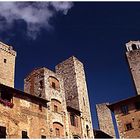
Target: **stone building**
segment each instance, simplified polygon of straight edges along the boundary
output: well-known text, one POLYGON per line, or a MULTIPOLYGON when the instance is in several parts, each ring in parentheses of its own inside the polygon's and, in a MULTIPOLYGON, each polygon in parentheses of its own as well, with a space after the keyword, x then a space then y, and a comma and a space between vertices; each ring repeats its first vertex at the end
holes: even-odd
POLYGON ((116 117, 117 126, 120 138, 140 138, 140 95, 135 95, 137 96, 131 97, 127 99, 122 100, 115 103, 111 104, 108 106, 113 113, 114 111, 115 119, 116 117))
POLYGON ((126 54, 128 62, 131 72, 133 79, 131 79, 135 82, 134 83, 136 89, 136 93, 139 94, 140 94, 140 41, 131 41, 127 43, 126 42, 126 47, 127 51, 126 54))
POLYGON ((113 113, 114 111, 114 113, 116 120, 119 134, 120 138, 140 138, 140 116, 139 118, 140 112, 140 74, 140 41, 131 41, 127 43, 126 44, 126 50, 127 48, 126 56, 132 76, 132 80, 135 86, 136 95, 127 99, 113 103, 108 106, 113 113))
POLYGON ((99 129, 109 135, 114 138, 116 137, 113 123, 111 112, 108 107, 109 103, 104 103, 100 104, 97 104, 96 107, 98 119, 99 129))
POLYGON ((0 138, 92 138, 94 137, 88 96, 84 70, 83 65, 78 59, 73 56, 57 65, 55 72, 43 67, 35 69, 25 77, 24 82, 24 92, 14 88, 14 80, 15 62, 16 52, 9 46, 3 43, 0 43, 0 112, 1 116, 0 121, 0 138))

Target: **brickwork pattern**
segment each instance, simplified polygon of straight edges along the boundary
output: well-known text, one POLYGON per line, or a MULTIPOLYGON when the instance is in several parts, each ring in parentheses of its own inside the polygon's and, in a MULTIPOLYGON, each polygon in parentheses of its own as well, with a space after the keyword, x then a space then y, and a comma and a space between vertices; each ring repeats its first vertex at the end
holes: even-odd
POLYGON ((140 116, 139 118, 140 114, 140 111, 135 108, 135 104, 133 102, 126 104, 128 105, 129 113, 125 115, 122 113, 121 109, 121 105, 119 105, 115 107, 114 108, 114 112, 116 120, 119 133, 120 138, 140 138, 140 116), (132 124, 132 128, 131 130, 127 130, 126 128, 126 124, 127 124, 130 123, 132 124))
POLYGON ((0 102, 0 126, 2 126, 6 127, 6 138, 22 138, 22 131, 27 131, 30 138, 41 138, 41 135, 43 135, 47 136, 48 134, 48 130, 46 120, 47 119, 46 116, 47 108, 43 107, 42 106, 42 111, 39 110, 39 102, 33 103, 32 103, 31 99, 23 99, 15 97, 13 97, 13 104, 14 104, 13 108, 6 107, 2 104, 0 102), (45 131, 40 131, 43 130, 45 131))

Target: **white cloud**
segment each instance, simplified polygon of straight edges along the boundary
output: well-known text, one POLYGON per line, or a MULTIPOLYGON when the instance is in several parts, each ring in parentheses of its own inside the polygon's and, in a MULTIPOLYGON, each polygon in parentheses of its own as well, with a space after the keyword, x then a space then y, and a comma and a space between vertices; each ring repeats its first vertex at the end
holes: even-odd
POLYGON ((20 19, 25 21, 27 25, 27 35, 35 39, 41 28, 45 28, 47 29, 51 28, 51 26, 49 22, 51 18, 55 15, 56 12, 61 12, 61 13, 66 15, 68 11, 73 5, 71 2, 0 2, 0 30, 4 30, 7 28, 11 28, 13 25, 15 20, 19 20, 20 19))

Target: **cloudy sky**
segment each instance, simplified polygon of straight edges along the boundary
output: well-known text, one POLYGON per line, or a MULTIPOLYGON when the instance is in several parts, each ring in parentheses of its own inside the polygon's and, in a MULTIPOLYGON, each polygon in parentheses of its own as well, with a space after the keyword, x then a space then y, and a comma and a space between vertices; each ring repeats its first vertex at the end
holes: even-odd
POLYGON ((88 88, 91 105, 94 129, 98 127, 96 120, 95 104, 106 102, 111 102, 109 103, 135 95, 134 88, 130 75, 125 55, 125 43, 131 40, 140 40, 140 3, 128 3, 120 2, 122 3, 98 2, 59 2, 40 2, 36 3, 32 2, 16 2, 4 3, 0 2, 0 40, 10 45, 12 45, 17 52, 16 67, 16 80, 15 84, 16 88, 23 89, 23 80, 27 74, 37 67, 42 67, 44 66, 52 70, 54 70, 55 65, 73 55, 74 55, 84 63, 88 88))

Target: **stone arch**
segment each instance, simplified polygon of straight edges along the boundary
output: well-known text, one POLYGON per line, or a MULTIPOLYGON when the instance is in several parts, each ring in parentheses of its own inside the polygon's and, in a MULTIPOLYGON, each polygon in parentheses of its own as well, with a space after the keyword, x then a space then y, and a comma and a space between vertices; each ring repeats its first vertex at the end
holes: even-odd
POLYGON ((54 89, 59 91, 60 89, 60 85, 59 81, 56 77, 50 76, 49 75, 48 81, 49 79, 50 87, 52 87, 54 89))
POLYGON ((53 132, 55 137, 58 138, 63 138, 64 136, 64 130, 63 125, 59 122, 53 122, 53 132))
POLYGON ((52 98, 54 99, 51 99, 51 105, 52 111, 59 113, 61 113, 62 109, 62 106, 60 101, 56 99, 52 98))
POLYGON ((78 135, 73 135, 73 139, 80 139, 80 136, 78 135))

